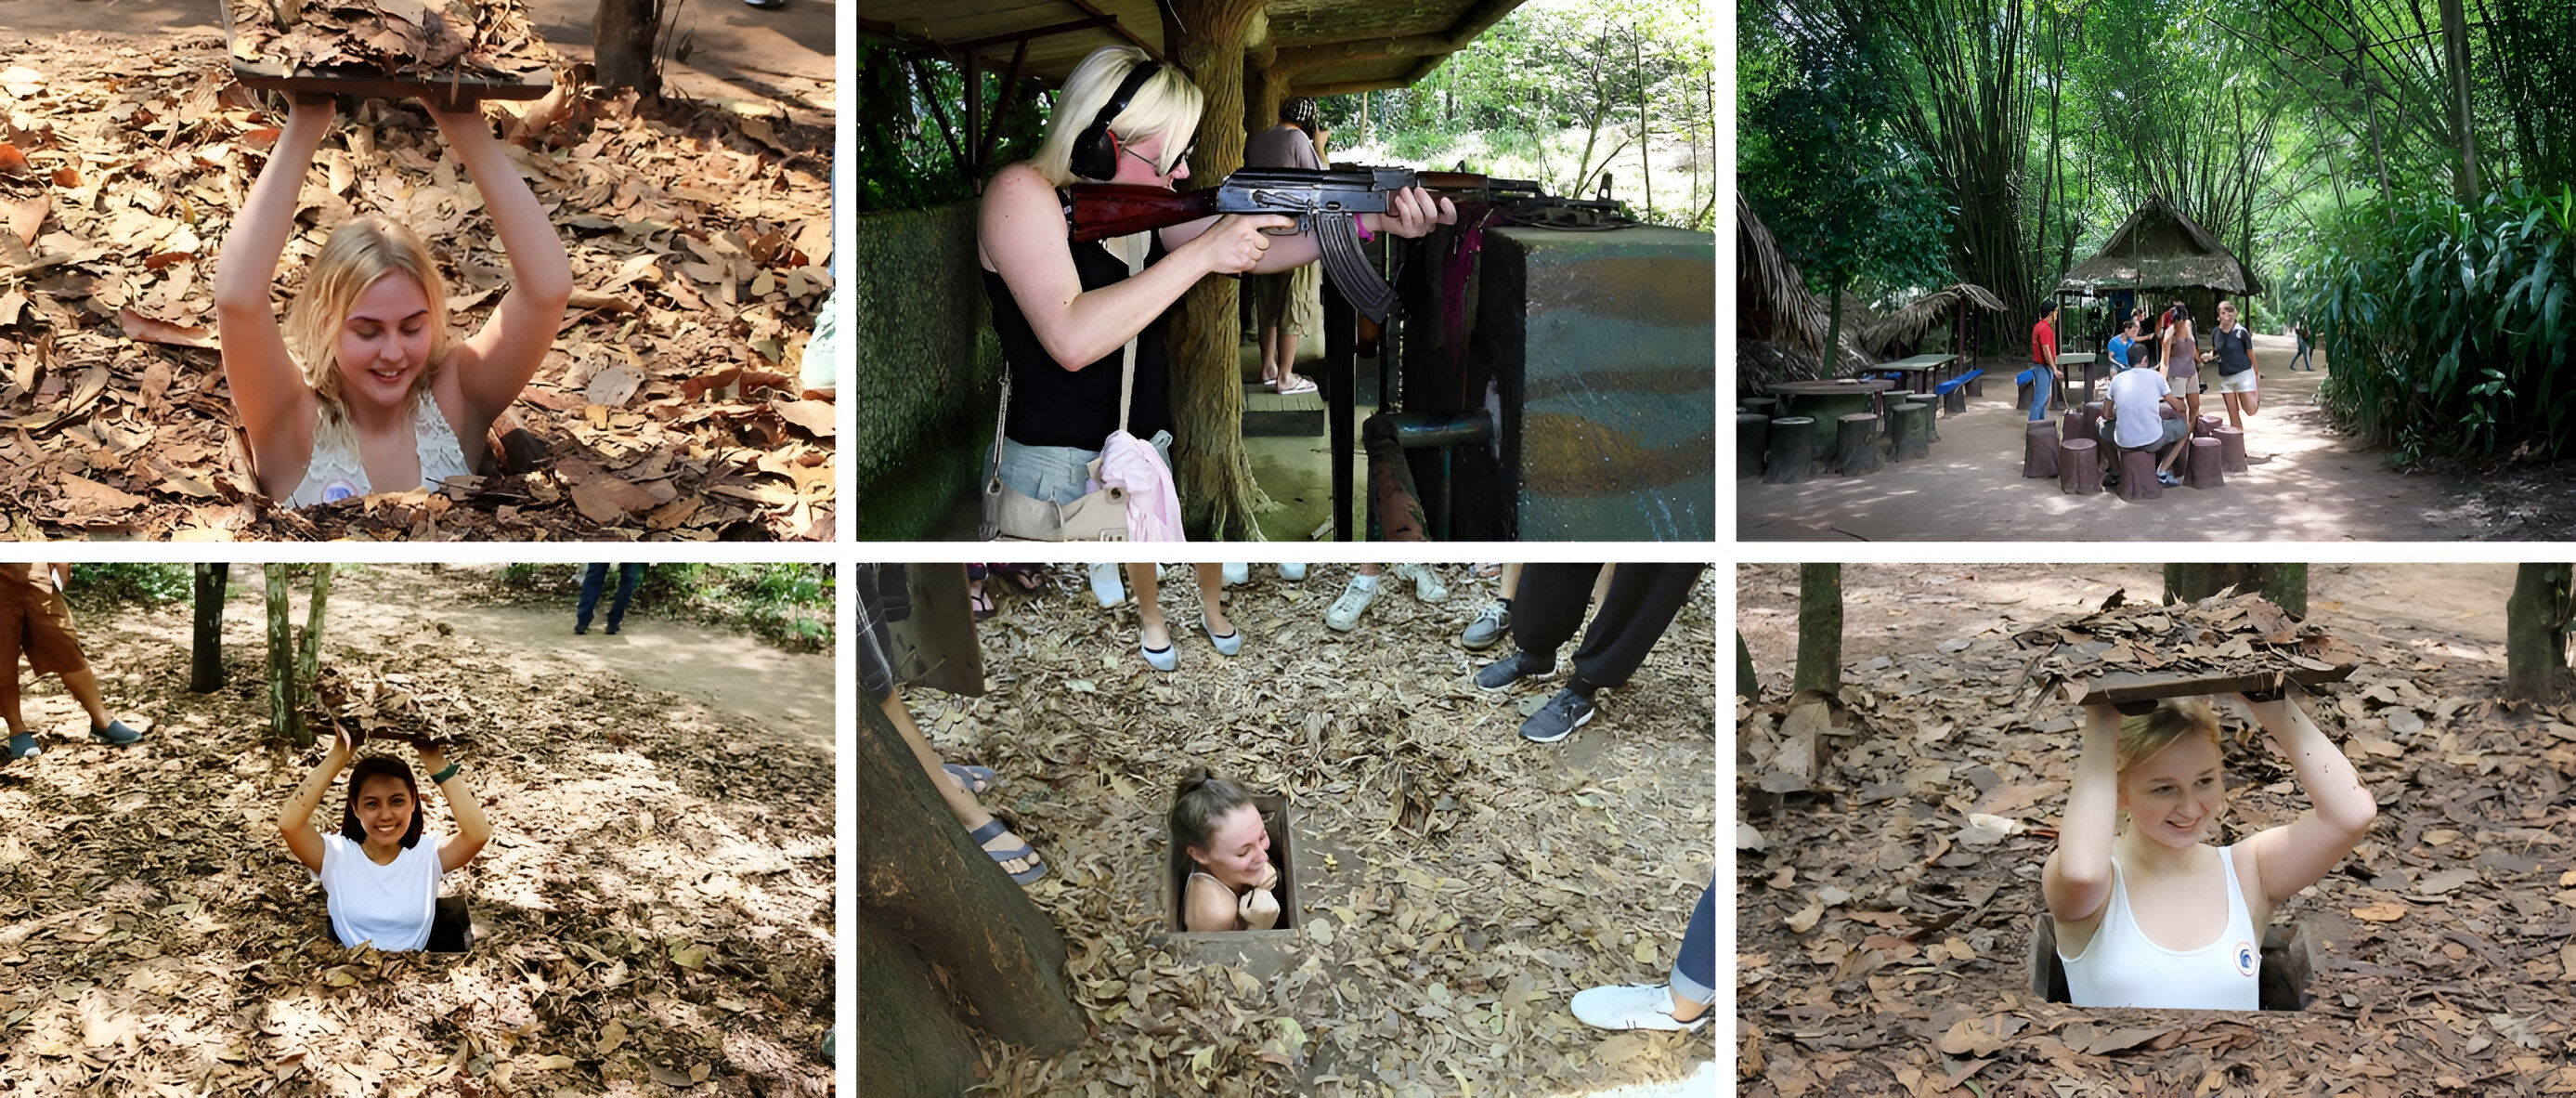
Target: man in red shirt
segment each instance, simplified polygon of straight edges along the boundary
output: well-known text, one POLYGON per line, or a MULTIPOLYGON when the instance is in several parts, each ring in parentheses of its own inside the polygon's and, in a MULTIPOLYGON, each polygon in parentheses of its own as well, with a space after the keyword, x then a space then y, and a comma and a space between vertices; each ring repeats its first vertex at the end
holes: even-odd
POLYGON ((2059 305, 2052 300, 2043 304, 2040 315, 2031 332, 2030 356, 2035 366, 2029 371, 2034 388, 2028 416, 2030 422, 2039 422, 2047 419, 2053 381, 2055 386, 2063 386, 2063 375, 2057 364, 2057 340, 2052 323, 2059 305))

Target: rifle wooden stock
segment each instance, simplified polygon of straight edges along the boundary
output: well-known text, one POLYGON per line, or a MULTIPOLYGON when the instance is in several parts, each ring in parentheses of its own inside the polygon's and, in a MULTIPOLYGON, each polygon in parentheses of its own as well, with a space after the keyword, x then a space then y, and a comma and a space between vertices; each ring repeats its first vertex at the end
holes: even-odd
POLYGON ((1081 184, 1059 190, 1071 231, 1071 240, 1080 244, 1176 225, 1217 213, 1219 190, 1214 188, 1183 192, 1152 186, 1117 184, 1081 184))

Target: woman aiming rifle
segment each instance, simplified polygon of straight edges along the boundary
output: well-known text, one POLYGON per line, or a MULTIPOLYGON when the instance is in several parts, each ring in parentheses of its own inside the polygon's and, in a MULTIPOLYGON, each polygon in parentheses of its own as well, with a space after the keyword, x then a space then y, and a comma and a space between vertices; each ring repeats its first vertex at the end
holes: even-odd
MULTIPOLYGON (((1316 261, 1322 253, 1312 233, 1285 235, 1295 222, 1280 216, 1217 216, 1077 246, 1056 189, 1082 180, 1170 188, 1190 174, 1185 160, 1203 108, 1202 93, 1180 72, 1131 47, 1107 47, 1087 56, 1063 86, 1044 142, 1033 159, 1002 167, 985 188, 979 216, 979 257, 1010 382, 995 459, 1000 485, 1027 497, 1062 506, 1085 495, 1091 476, 1087 468, 1117 431, 1151 443, 1166 470, 1171 439, 1164 323, 1181 295, 1207 275, 1278 272, 1316 261), (1132 391, 1123 380, 1124 347, 1134 341, 1132 391)), ((1414 238, 1456 218, 1452 202, 1411 187, 1390 196, 1388 213, 1361 215, 1362 233, 1414 238)))

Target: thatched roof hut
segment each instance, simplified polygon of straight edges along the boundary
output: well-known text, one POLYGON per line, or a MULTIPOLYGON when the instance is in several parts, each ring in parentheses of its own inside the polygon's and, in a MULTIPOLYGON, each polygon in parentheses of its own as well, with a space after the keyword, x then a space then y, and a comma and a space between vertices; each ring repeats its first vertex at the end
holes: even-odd
POLYGON ((2105 291, 2121 289, 2170 290, 2203 289, 2222 296, 2239 297, 2262 293, 2261 281, 2212 235, 2160 195, 2143 203, 2094 256, 2066 273, 2058 292, 2101 296, 2105 291))
POLYGON ((1898 358, 1909 352, 1929 329, 1951 315, 1954 309, 1973 307, 2000 313, 2007 307, 1996 295, 1980 286, 1962 282, 1926 294, 1886 317, 1866 327, 1859 338, 1860 345, 1871 354, 1881 359, 1898 358))
POLYGON ((1828 370, 1821 366, 1819 351, 1825 343, 1830 319, 1823 305, 1806 289, 1801 272, 1781 253, 1776 241, 1738 192, 1736 206, 1738 229, 1738 389, 1757 390, 1773 382, 1817 379, 1865 368, 1872 360, 1858 347, 1854 328, 1847 322, 1841 338, 1840 370, 1828 370))

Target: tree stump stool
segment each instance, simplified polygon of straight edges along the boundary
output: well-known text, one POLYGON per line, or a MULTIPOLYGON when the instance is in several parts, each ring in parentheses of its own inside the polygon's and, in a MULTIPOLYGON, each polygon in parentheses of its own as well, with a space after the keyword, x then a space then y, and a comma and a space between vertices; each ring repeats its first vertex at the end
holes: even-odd
POLYGON ((1738 413, 1736 430, 1738 443, 1738 478, 1760 475, 1763 469, 1767 447, 1770 421, 1768 416, 1758 412, 1747 411, 1738 413))
POLYGON ((2185 458, 2186 468, 2185 481, 2190 488, 2198 489, 2223 487, 2222 460, 2223 445, 2216 438, 2194 438, 2189 441, 2185 458))
POLYGON ((1909 397, 1909 403, 1927 409, 1924 418, 1926 439, 1931 442, 1937 442, 1942 438, 1938 427, 1937 402, 1919 395, 1909 397))
POLYGON ((2106 417, 2106 402, 2097 400, 2085 404, 2083 410, 2089 426, 2086 437, 2102 440, 2101 425, 2106 417))
POLYGON ((1779 398, 1762 396, 1744 398, 1740 403, 1742 411, 1762 414, 1766 419, 1774 417, 1778 409, 1779 398))
POLYGON ((2054 478, 2058 476, 2058 426, 2055 420, 2043 420, 2032 424, 2027 428, 2023 477, 2028 478, 2054 478))
POLYGON ((2230 426, 2222 426, 2214 429, 2213 435, 2222 445, 2222 468, 2225 473, 2242 474, 2248 472, 2243 430, 2230 426))
POLYGON ((1966 413, 1967 407, 1967 397, 1966 386, 1954 386, 1941 397, 1947 413, 1954 416, 1966 413))
POLYGON ((2063 493, 2081 495, 2099 494, 2102 490, 2102 468, 2098 453, 2099 442, 2091 438, 2080 438, 2060 441, 2058 459, 2060 488, 2063 493))
POLYGON ((2092 422, 2081 407, 2071 407, 2062 414, 2060 437, 2062 441, 2099 438, 2092 422))
POLYGON ((1838 417, 1836 472, 1846 476, 1860 475, 1875 471, 1881 467, 1880 453, 1878 445, 1879 416, 1869 413, 1851 413, 1838 417))
POLYGON ((2213 415, 2201 415, 2194 423, 2192 437, 2210 437, 2213 431, 2224 422, 2223 418, 2213 415))
POLYGON ((1970 375, 1969 379, 1963 387, 1971 398, 1982 398, 1983 394, 1982 386, 1983 371, 1976 368, 1972 362, 1962 364, 1965 368, 1977 371, 1970 375))
POLYGON ((2120 482, 2116 491, 2120 498, 2130 501, 2160 498, 2162 486, 2157 477, 2157 451, 2150 448, 2123 449, 2120 454, 2120 482))
POLYGON ((1770 420, 1768 435, 1768 449, 1763 476, 1765 484, 1789 484, 1800 483, 1814 476, 1814 437, 1816 421, 1811 417, 1784 417, 1770 420))
POLYGON ((1930 431, 1930 406, 1909 403, 1891 404, 1888 430, 1891 438, 1890 459, 1896 461, 1924 459, 1929 457, 1930 431))

